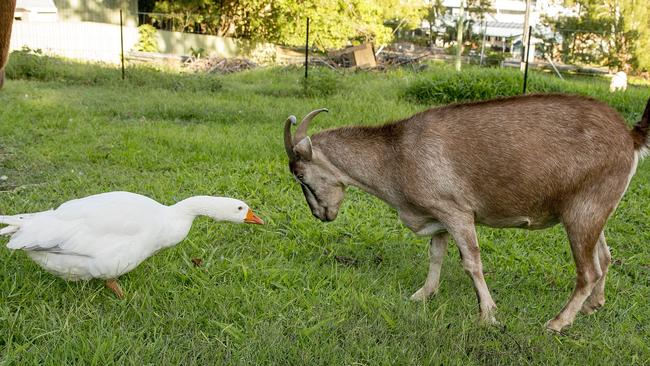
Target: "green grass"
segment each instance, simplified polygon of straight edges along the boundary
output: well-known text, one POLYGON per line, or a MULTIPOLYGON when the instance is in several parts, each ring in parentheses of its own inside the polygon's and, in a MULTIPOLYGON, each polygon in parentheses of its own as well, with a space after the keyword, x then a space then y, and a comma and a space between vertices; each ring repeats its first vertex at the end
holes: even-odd
MULTIPOLYGON (((119 70, 63 63, 56 78, 23 76, 26 67, 18 57, 10 59, 10 79, 0 93, 0 174, 9 178, 0 182, 0 213, 9 214, 45 210, 73 198, 110 190, 131 190, 169 204, 194 194, 226 195, 246 200, 268 224, 264 226, 217 224, 205 218, 197 219, 186 241, 149 259, 120 280, 127 299, 119 301, 98 281, 68 283, 44 272, 23 253, 0 248, 0 365, 55 364, 428 364, 461 365, 534 364, 642 364, 650 362, 650 184, 650 166, 643 162, 606 231, 615 261, 608 277, 605 308, 591 316, 580 315, 564 337, 547 333, 542 325, 562 308, 574 285, 574 265, 561 227, 540 231, 478 229, 487 282, 499 307, 497 317, 504 325, 503 329, 478 324, 476 297, 452 244, 444 264, 439 294, 426 303, 412 303, 407 298, 421 286, 427 271, 427 239, 417 237, 399 223, 395 212, 375 197, 350 188, 338 219, 325 225, 311 216, 299 188, 288 172, 282 140, 282 125, 288 114, 300 115, 325 106, 331 110, 314 121, 312 131, 349 124, 375 124, 408 116, 427 107, 404 97, 408 89, 426 80, 452 77, 449 69, 435 65, 422 74, 403 70, 328 75, 324 91, 302 98, 301 69, 288 68, 258 70, 217 78, 220 89, 170 88, 168 79, 195 86, 197 76, 160 73, 156 78, 137 68, 128 70, 129 82, 119 82, 119 70), (204 266, 196 269, 190 261, 195 257, 203 258, 204 266)), ((630 124, 639 119, 649 93, 647 89, 632 87, 624 94, 608 95, 606 80, 582 79, 558 83, 559 88, 603 98, 620 110, 630 124)), ((516 78, 511 72, 472 71, 480 84, 485 78, 516 78)), ((532 88, 537 80, 553 83, 552 77, 533 73, 532 88)))

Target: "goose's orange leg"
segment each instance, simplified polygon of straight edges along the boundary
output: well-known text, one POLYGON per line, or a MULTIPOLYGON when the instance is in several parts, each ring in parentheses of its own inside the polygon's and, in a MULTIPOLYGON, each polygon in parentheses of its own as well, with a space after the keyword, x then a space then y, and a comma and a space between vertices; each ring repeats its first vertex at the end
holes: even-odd
POLYGON ((116 279, 110 279, 106 280, 106 287, 110 289, 119 299, 123 299, 124 295, 122 290, 119 284, 116 279))

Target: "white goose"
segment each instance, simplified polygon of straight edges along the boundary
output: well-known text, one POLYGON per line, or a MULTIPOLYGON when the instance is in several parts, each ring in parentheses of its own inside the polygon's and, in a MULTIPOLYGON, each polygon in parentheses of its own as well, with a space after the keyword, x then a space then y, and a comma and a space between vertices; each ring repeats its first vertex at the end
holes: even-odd
POLYGON ((232 198, 203 196, 191 197, 170 206, 165 206, 145 196, 128 192, 108 192, 66 202, 56 209, 35 213, 0 217, 0 224, 9 225, 0 230, 0 235, 11 235, 7 248, 24 250, 32 259, 47 271, 66 280, 74 281, 95 278, 106 279, 106 284, 120 299, 124 295, 117 281, 118 277, 132 270, 143 261, 158 251, 175 245, 186 237, 196 216, 202 215, 210 217, 217 221, 229 221, 237 223, 263 224, 262 220, 254 214, 244 202, 232 198))

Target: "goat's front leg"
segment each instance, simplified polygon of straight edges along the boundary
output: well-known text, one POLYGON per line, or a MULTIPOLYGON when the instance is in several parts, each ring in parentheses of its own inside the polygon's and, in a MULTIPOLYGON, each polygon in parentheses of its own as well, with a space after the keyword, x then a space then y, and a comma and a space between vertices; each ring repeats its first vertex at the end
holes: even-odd
POLYGON ((418 301, 423 301, 437 292, 439 286, 441 266, 447 250, 449 236, 446 232, 434 235, 431 240, 429 250, 429 271, 424 285, 416 292, 411 296, 411 300, 418 301))
POLYGON ((473 221, 472 222, 456 223, 448 226, 449 230, 455 241, 459 250, 462 261, 463 267, 472 279, 478 299, 480 310, 480 316, 482 320, 492 324, 498 324, 494 316, 494 312, 496 305, 492 298, 484 278, 478 242, 473 221))

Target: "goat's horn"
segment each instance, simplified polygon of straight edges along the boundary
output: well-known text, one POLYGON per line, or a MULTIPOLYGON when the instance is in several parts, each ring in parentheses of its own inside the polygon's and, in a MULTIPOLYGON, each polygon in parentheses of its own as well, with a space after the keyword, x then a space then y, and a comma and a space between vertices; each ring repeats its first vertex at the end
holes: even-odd
POLYGON ((321 112, 328 112, 328 109, 322 108, 313 111, 306 115, 303 119, 301 123, 296 130, 293 140, 295 145, 297 143, 306 137, 308 128, 311 121, 315 116, 321 112))
POLYGON ((292 115, 287 118, 285 123, 284 132, 284 137, 285 149, 291 161, 295 158, 295 154, 293 150, 293 146, 291 132, 291 125, 296 125, 296 117, 292 115))

